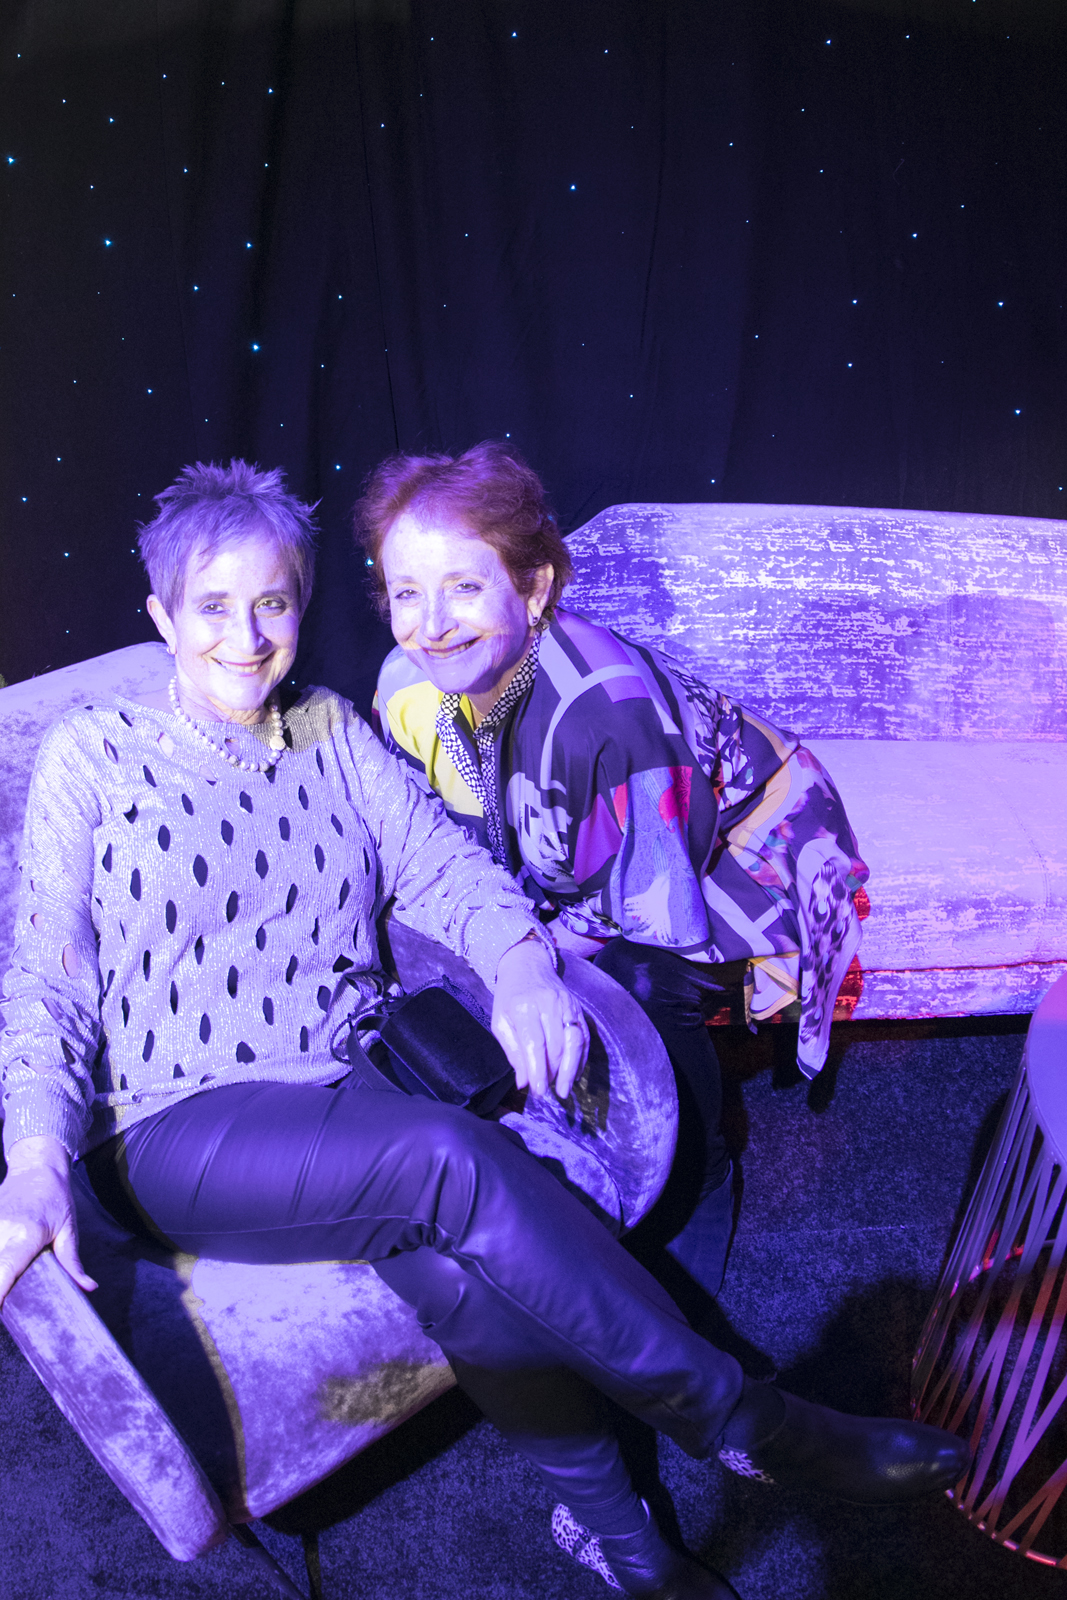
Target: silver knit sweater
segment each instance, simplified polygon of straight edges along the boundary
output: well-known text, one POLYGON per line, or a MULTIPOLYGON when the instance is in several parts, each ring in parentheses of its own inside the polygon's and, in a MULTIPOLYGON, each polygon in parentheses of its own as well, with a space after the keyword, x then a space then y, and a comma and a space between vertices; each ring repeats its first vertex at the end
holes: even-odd
MULTIPOLYGON (((48 732, 40 749, 26 813, 15 949, 4 987, 6 1026, 0 1039, 6 1147, 25 1135, 54 1135, 75 1155, 185 1095, 242 1080, 330 1083, 344 1072, 330 1055, 330 1036, 348 1014, 369 1008, 383 989, 374 919, 393 896, 402 919, 456 951, 492 988, 501 954, 538 926, 515 882, 446 818, 444 810, 383 747, 346 701, 326 690, 313 688, 286 716, 291 745, 272 775, 235 770, 205 748, 175 716, 120 699, 70 712, 48 732)), ((227 725, 240 756, 255 761, 265 755, 261 731, 227 725)))

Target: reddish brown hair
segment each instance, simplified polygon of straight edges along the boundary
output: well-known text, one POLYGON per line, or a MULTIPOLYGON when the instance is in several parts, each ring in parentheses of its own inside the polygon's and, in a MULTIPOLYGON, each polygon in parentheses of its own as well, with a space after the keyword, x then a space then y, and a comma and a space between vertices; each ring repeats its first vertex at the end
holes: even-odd
POLYGON ((386 536, 396 519, 406 511, 456 525, 490 545, 498 554, 519 594, 527 598, 533 591, 535 573, 542 565, 551 564, 555 573, 544 615, 549 617, 574 569, 538 476, 506 444, 486 440, 457 457, 443 455, 421 456, 398 454, 384 460, 370 475, 353 515, 356 544, 365 551, 374 597, 383 615, 388 613, 387 592, 380 554, 386 536))

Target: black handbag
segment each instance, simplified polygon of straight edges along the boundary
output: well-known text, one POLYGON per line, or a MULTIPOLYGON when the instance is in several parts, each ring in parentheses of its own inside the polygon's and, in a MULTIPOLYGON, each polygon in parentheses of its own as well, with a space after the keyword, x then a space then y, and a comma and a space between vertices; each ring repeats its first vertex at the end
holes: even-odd
POLYGON ((368 1087, 421 1096, 463 1107, 482 1117, 492 1112, 515 1084, 514 1074, 503 1048, 480 1019, 461 1000, 446 981, 381 1004, 376 1011, 351 1022, 343 1054, 335 1047, 335 1058, 346 1062, 360 1081, 368 1087))

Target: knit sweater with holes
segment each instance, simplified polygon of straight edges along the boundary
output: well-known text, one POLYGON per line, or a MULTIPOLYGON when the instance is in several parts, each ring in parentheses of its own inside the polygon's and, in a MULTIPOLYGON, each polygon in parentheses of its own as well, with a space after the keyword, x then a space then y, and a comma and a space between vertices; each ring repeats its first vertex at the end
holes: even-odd
MULTIPOLYGON (((448 820, 442 806, 386 751, 347 702, 326 689, 311 689, 285 715, 289 748, 271 773, 236 770, 203 745, 178 717, 118 698, 68 713, 46 735, 38 757, 26 814, 15 950, 4 986, 5 1027, 0 1040, 6 1148, 25 1135, 53 1135, 75 1156, 186 1095, 242 1080, 329 1083, 344 1072, 330 1053, 331 1036, 347 1016, 371 1008, 384 987, 374 921, 391 898, 403 920, 457 952, 491 988, 500 956, 532 930, 544 938, 515 882, 448 820)), ((227 726, 234 751, 249 763, 264 759, 263 729, 227 726)))

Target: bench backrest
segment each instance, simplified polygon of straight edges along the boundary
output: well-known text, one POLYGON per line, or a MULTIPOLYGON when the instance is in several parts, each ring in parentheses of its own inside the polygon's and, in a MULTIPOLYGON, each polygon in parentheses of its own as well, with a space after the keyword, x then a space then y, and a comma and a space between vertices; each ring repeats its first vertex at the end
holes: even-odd
POLYGON ((733 504, 632 504, 607 508, 567 539, 578 573, 563 602, 643 643, 664 646, 719 689, 808 738, 1067 740, 1067 521, 859 508, 733 504))

